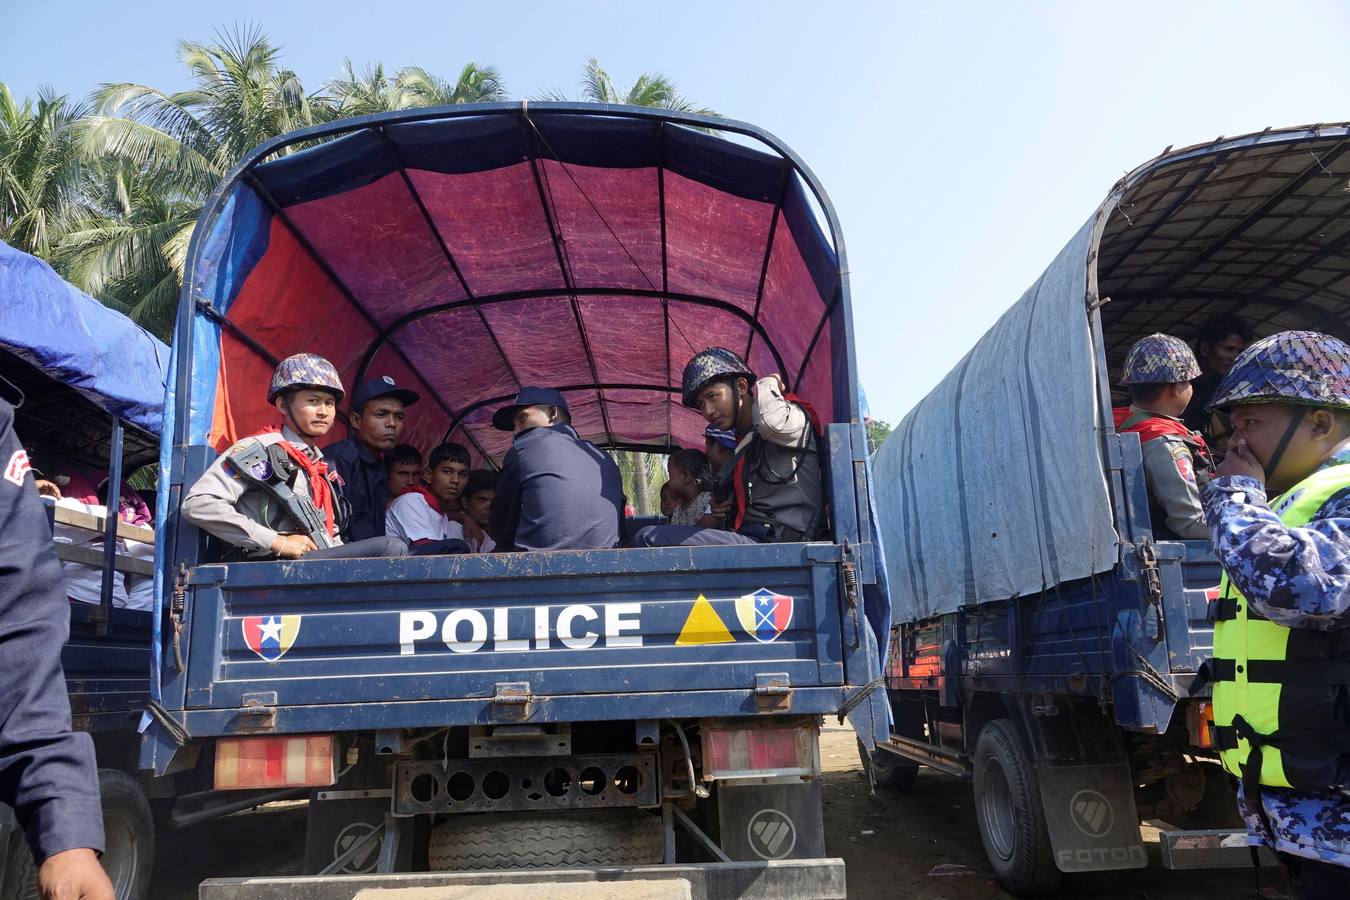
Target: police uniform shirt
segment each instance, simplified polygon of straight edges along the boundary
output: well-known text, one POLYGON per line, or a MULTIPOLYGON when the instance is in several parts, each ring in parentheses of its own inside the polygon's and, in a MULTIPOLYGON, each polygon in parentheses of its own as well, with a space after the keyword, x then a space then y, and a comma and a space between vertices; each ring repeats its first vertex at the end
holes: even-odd
POLYGON ((0 800, 14 807, 37 862, 59 852, 81 848, 103 850, 102 814, 93 746, 88 734, 73 731, 66 683, 59 658, 69 634, 70 608, 62 586, 61 569, 52 547, 52 535, 24 450, 13 430, 13 408, 0 394, 0 800))
POLYGON ((388 472, 381 458, 353 436, 325 447, 323 455, 329 466, 339 474, 343 482, 343 494, 349 506, 349 518, 341 536, 345 543, 386 535, 386 511, 389 501, 388 472))

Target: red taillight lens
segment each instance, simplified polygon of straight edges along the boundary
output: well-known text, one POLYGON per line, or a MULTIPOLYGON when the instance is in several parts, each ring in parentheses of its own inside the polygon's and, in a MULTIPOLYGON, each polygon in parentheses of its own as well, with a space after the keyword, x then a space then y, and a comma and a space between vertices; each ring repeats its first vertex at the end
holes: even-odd
POLYGON ((324 786, 331 785, 335 780, 333 735, 316 736, 225 738, 217 740, 214 776, 215 788, 220 790, 324 786))
POLYGON ((814 720, 798 721, 783 725, 739 724, 733 720, 705 721, 701 727, 704 775, 709 778, 762 777, 780 775, 815 775, 819 769, 816 748, 816 725, 814 720))

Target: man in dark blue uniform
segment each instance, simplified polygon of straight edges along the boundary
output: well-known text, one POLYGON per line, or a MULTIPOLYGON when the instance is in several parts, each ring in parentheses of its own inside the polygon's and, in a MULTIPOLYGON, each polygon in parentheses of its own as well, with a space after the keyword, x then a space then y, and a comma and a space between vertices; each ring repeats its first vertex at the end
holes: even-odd
POLYGON ((384 454, 398 444, 405 424, 406 408, 417 402, 419 395, 411 390, 398 387, 393 378, 386 375, 369 379, 359 386, 352 396, 350 419, 352 435, 323 449, 324 457, 345 482, 343 493, 349 507, 347 522, 341 534, 344 541, 352 542, 386 535, 385 516, 390 496, 384 454))
POLYGON ((605 453, 579 437, 570 424, 570 412, 560 392, 548 388, 522 387, 513 404, 496 411, 492 424, 499 430, 514 432, 513 444, 503 463, 492 504, 489 532, 500 550, 604 549, 619 546, 624 502, 621 477, 616 463, 605 453))
POLYGON ((63 592, 60 566, 52 550, 51 535, 25 452, 13 431, 14 405, 22 402, 22 394, 0 378, 0 800, 14 807, 39 868, 39 887, 44 898, 113 900, 114 892, 97 858, 105 843, 93 745, 88 734, 73 732, 67 690, 59 655, 69 635, 69 604, 63 592))

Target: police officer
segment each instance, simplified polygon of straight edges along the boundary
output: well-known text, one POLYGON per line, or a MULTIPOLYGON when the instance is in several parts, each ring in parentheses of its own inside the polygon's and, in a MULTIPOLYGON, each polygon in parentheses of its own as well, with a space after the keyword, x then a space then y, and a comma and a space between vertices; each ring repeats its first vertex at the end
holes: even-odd
POLYGON ((1210 410, 1227 410, 1234 428, 1231 450, 1204 491, 1205 513, 1224 574, 1215 608, 1214 659, 1206 666, 1213 684, 1215 742, 1225 768, 1240 779, 1239 799, 1252 844, 1268 844, 1287 867, 1300 897, 1348 897, 1350 888, 1350 712, 1345 693, 1350 682, 1350 345, 1316 332, 1291 331, 1257 341, 1239 356, 1211 399, 1210 410))
POLYGON ((788 392, 778 374, 757 379, 744 361, 730 349, 714 347, 695 354, 685 366, 682 381, 683 405, 697 409, 713 429, 735 432, 737 448, 717 473, 729 496, 716 498, 712 513, 724 521, 723 529, 689 526, 649 526, 638 531, 634 542, 648 546, 814 541, 825 528, 820 454, 821 424, 806 402, 788 392))
POLYGON ((275 370, 267 396, 284 421, 280 431, 267 431, 238 442, 209 467, 185 496, 180 510, 187 521, 242 551, 246 557, 333 558, 406 555, 406 544, 393 537, 374 537, 344 545, 339 534, 346 513, 339 477, 330 470, 315 442, 331 429, 344 391, 338 374, 328 359, 303 352, 283 360, 275 370), (309 499, 323 520, 321 527, 330 546, 318 550, 314 534, 284 510, 267 490, 257 484, 258 480, 282 484, 299 498, 309 499), (266 454, 245 474, 230 457, 278 445, 285 451, 281 469, 266 454))
POLYGON ((500 550, 608 549, 619 545, 624 502, 620 471, 611 457, 578 436, 571 424, 570 412, 561 393, 554 389, 526 386, 521 388, 512 404, 495 411, 492 422, 496 429, 514 432, 512 445, 499 472, 491 508, 489 533, 500 550))
POLYGON ((1131 405, 1114 409, 1116 431, 1140 434, 1154 537, 1205 540, 1210 536, 1205 524, 1199 490, 1208 481, 1214 465, 1203 437, 1188 428, 1180 418, 1194 393, 1190 382, 1202 373, 1188 344, 1170 335, 1155 333, 1133 344, 1125 361, 1122 383, 1130 389, 1131 405))
POLYGON ((383 455, 398 445, 405 423, 406 409, 418 401, 419 395, 413 391, 398 387, 393 378, 386 375, 367 379, 352 395, 350 412, 351 436, 324 448, 324 458, 341 477, 348 506, 347 522, 341 532, 343 540, 349 542, 385 535, 385 513, 390 498, 388 472, 383 455))
POLYGON ((90 736, 72 731, 67 689, 60 661, 60 650, 68 638, 70 610, 62 585, 61 568, 52 550, 51 533, 33 480, 27 454, 13 432, 14 405, 22 403, 22 394, 0 378, 0 800, 14 807, 38 866, 38 885, 44 899, 113 900, 114 891, 97 858, 105 846, 97 770, 90 736))

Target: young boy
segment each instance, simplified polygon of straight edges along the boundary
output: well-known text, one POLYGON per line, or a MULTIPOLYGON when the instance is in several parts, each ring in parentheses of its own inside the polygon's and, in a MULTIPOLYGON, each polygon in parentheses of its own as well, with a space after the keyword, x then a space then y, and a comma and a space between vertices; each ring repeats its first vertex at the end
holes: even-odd
POLYGON ((726 429, 720 429, 710 423, 705 430, 705 453, 712 467, 714 474, 719 473, 734 454, 738 442, 734 430, 726 429))
POLYGON ((487 553, 495 550, 496 544, 486 531, 490 524, 491 506, 495 496, 496 474, 486 469, 470 470, 466 486, 460 497, 461 523, 465 530, 466 539, 475 552, 487 553))
POLYGON ((1240 779, 1239 804, 1249 829, 1249 843, 1269 845, 1289 871, 1299 897, 1350 897, 1350 715, 1345 706, 1346 671, 1350 668, 1350 444, 1350 345, 1320 333, 1293 331, 1258 340, 1238 357, 1210 400, 1210 409, 1228 411, 1234 428, 1230 452, 1204 491, 1205 515, 1224 574, 1214 611, 1214 658, 1207 666, 1213 685, 1215 744, 1225 768, 1240 779))
POLYGON ((422 455, 416 447, 406 444, 399 444, 385 454, 385 462, 387 469, 387 477, 389 502, 418 486, 421 482, 423 467, 422 455))
POLYGON ((413 555, 428 555, 469 552, 470 548, 464 537, 464 530, 458 522, 452 521, 445 511, 447 504, 458 500, 466 482, 469 468, 469 455, 466 448, 456 442, 437 446, 429 455, 426 473, 428 486, 417 485, 392 501, 386 513, 386 528, 389 534, 400 537, 407 542, 413 555))
POLYGON ((330 471, 316 442, 330 431, 344 393, 338 373, 328 359, 304 352, 284 359, 275 370, 267 395, 284 422, 279 431, 266 431, 238 442, 212 464, 187 493, 180 509, 185 520, 253 558, 339 558, 406 555, 406 547, 401 540, 380 536, 344 544, 340 536, 344 506, 341 479, 330 471), (313 505, 323 524, 312 530, 286 513, 272 493, 283 491, 313 505), (238 470, 235 460, 251 454, 248 472, 238 470), (315 538, 328 544, 319 550, 315 538))
POLYGON ((660 514, 669 520, 676 508, 676 502, 673 487, 669 480, 661 486, 659 494, 659 502, 660 514))
POLYGON ((1209 538, 1198 491, 1208 481, 1214 465, 1203 437, 1187 428, 1180 418, 1194 392, 1190 382, 1202 373, 1189 347, 1180 339, 1164 334, 1153 334, 1133 344, 1125 361, 1122 382, 1130 391, 1131 405, 1113 410, 1117 432, 1140 434, 1153 531, 1156 539, 1204 540, 1209 538))
POLYGON ((744 360, 728 348, 713 347, 697 353, 684 367, 681 398, 686 406, 697 409, 711 426, 722 431, 733 431, 741 448, 732 477, 732 497, 712 506, 711 515, 722 521, 722 527, 650 526, 640 530, 634 540, 638 545, 653 546, 815 541, 825 528, 819 442, 823 436, 820 423, 804 402, 787 392, 782 379, 776 374, 757 379, 744 360))
POLYGON ((681 448, 672 452, 666 462, 673 502, 672 512, 668 513, 671 525, 713 527, 718 521, 711 515, 713 498, 710 492, 700 490, 698 482, 700 475, 709 465, 708 456, 696 449, 681 448))

